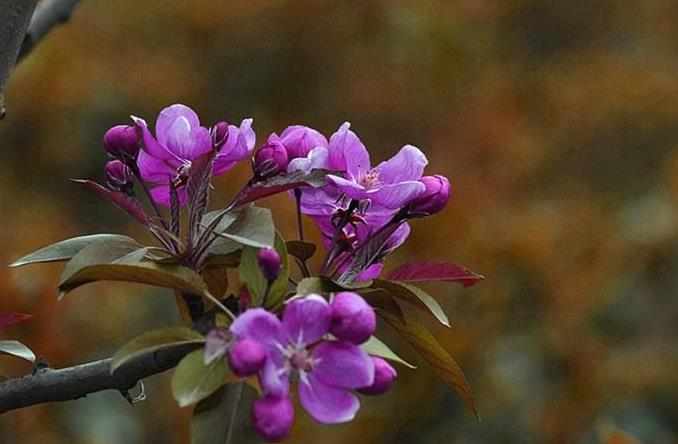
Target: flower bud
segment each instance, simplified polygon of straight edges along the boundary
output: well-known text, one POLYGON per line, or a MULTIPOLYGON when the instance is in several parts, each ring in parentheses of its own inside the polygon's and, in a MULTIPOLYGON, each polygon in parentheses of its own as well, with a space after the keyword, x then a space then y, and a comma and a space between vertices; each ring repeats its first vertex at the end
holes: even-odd
POLYGON ((286 171, 289 162, 288 158, 288 154, 280 140, 277 136, 273 135, 267 140, 269 141, 254 154, 254 171, 257 176, 263 177, 275 175, 286 171))
POLYGON ((231 347, 228 354, 228 361, 233 373, 240 377, 246 377, 256 374, 263 366, 267 357, 266 352, 263 345, 254 340, 248 339, 243 339, 234 343, 231 347))
POLYGON ((270 282, 274 281, 279 274, 281 266, 281 260, 280 256, 274 248, 261 248, 257 254, 257 262, 265 278, 270 282))
POLYGON ((330 331, 338 339, 357 344, 363 343, 369 339, 376 329, 376 316, 374 310, 361 296, 356 293, 350 292, 340 292, 335 295, 331 303, 332 315, 332 319, 330 331))
POLYGON ((268 441, 273 442, 278 442, 283 440, 290 433, 294 420, 294 408, 290 399, 286 397, 278 398, 280 397, 267 396, 253 402, 251 417, 254 428, 259 435, 268 441))
POLYGON ((129 167, 119 160, 113 160, 106 163, 105 168, 107 183, 110 189, 123 192, 127 194, 131 194, 133 187, 133 175, 129 167))
POLYGON ((425 176, 419 180, 425 185, 425 191, 409 203, 409 209, 411 213, 431 215, 440 211, 446 206, 450 196, 450 184, 447 178, 441 175, 425 176))
POLYGON ((229 132, 228 127, 228 122, 220 121, 215 124, 211 129, 212 142, 215 149, 219 151, 226 141, 227 141, 229 132))
POLYGON ((139 142, 139 137, 136 129, 134 126, 124 125, 118 125, 111 128, 105 133, 103 141, 105 149, 113 158, 120 159, 135 159, 140 149, 139 142))
POLYGON ((361 388, 357 390, 360 393, 367 395, 379 395, 388 391, 391 387, 397 377, 397 372, 390 364, 380 357, 371 356, 375 368, 374 381, 370 386, 361 388))
POLYGON ((328 147, 328 143, 326 137, 314 129, 300 125, 294 125, 285 129, 281 135, 280 139, 286 150, 289 160, 302 157, 306 157, 313 148, 319 147, 328 147))

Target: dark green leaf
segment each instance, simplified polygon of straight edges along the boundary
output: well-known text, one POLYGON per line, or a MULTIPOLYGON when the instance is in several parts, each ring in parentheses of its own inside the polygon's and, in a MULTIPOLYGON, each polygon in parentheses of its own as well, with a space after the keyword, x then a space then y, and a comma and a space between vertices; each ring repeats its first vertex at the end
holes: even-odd
POLYGON ((405 340, 411 344, 414 348, 432 367, 442 380, 458 393, 477 417, 478 415, 471 389, 462 370, 457 363, 426 328, 415 322, 410 316, 403 320, 391 314, 379 311, 380 316, 400 334, 405 340))
POLYGON ((400 282, 376 279, 372 285, 376 288, 381 288, 385 290, 394 297, 402 299, 412 303, 431 312, 431 313, 439 322, 448 327, 450 326, 447 316, 437 301, 427 293, 421 289, 413 285, 407 284, 400 282))
POLYGON ((177 367, 173 376, 171 385, 173 395, 179 406, 184 407, 198 402, 206 398, 223 386, 229 373, 224 359, 219 359, 206 366, 204 363, 204 353, 203 348, 192 352, 183 358, 177 367))
POLYGON ((350 291, 358 291, 365 290, 382 291, 368 288, 372 285, 372 281, 349 284, 342 286, 326 277, 320 276, 317 277, 311 277, 302 279, 297 286, 296 292, 303 295, 313 293, 326 295, 333 292, 350 291))
POLYGON ((10 267, 18 267, 29 264, 69 260, 86 247, 92 244, 104 242, 108 244, 119 242, 128 245, 134 245, 141 247, 135 240, 127 236, 112 234, 97 234, 76 237, 55 243, 40 249, 21 258, 10 264, 10 267))
POLYGON ((103 243, 88 246, 79 253, 65 266, 59 285, 59 289, 62 295, 80 286, 94 281, 105 280, 133 282, 174 289, 202 296, 207 290, 206 284, 197 273, 186 267, 170 264, 162 264, 146 261, 139 261, 137 255, 127 256, 131 252, 136 250, 136 246, 110 245, 103 243))
POLYGON ((234 426, 234 424, 229 424, 233 413, 233 409, 238 409, 238 403, 243 387, 234 384, 227 386, 223 386, 211 395, 197 404, 193 412, 191 423, 191 444, 225 444, 229 430, 229 426, 234 426))
POLYGON ((372 336, 369 340, 360 346, 364 350, 369 354, 380 357, 397 362, 406 366, 412 369, 416 368, 415 366, 409 363, 400 357, 394 352, 384 343, 374 336, 372 336))
POLYGON ((112 358, 111 369, 111 374, 127 363, 151 353, 161 350, 171 349, 177 347, 186 347, 187 352, 190 351, 190 346, 199 347, 205 343, 205 338, 200 334, 195 331, 185 327, 172 327, 151 331, 143 334, 133 339, 118 350, 112 358))
POLYGON ((5 354, 24 359, 29 361, 34 362, 36 358, 34 354, 28 347, 21 343, 17 341, 13 340, 4 340, 0 342, 0 353, 5 354))
MULTIPOLYGON (((260 248, 273 246, 275 237, 275 228, 270 210, 253 206, 249 206, 242 209, 225 214, 221 220, 214 229, 214 233, 219 236, 212 244, 208 251, 208 256, 229 254, 240 249, 245 245, 260 248)), ((206 214, 201 225, 207 226, 224 211, 217 211, 206 214)))
POLYGON ((303 261, 310 260, 308 259, 312 258, 316 251, 316 245, 312 243, 298 240, 292 240, 286 242, 287 249, 289 254, 303 261))
POLYGON ((240 281, 246 284, 252 298, 254 305, 260 304, 263 299, 267 286, 267 281, 261 271, 257 261, 257 255, 258 249, 253 247, 245 247, 242 252, 239 269, 240 281))

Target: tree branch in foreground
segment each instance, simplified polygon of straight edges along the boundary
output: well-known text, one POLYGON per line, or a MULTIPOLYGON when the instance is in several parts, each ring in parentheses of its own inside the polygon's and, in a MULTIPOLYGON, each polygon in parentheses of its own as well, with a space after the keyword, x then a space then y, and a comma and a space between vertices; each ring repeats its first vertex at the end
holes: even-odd
POLYGON ((196 346, 188 345, 184 347, 177 347, 147 354, 118 369, 112 376, 110 370, 111 358, 61 369, 48 369, 37 370, 34 374, 8 380, 0 384, 0 414, 13 410, 43 403, 74 400, 96 392, 113 389, 125 392, 132 389, 141 380, 149 376, 160 373, 175 367, 182 358, 196 346))
POLYGON ((37 6, 31 19, 17 59, 17 63, 21 61, 51 29, 60 24, 66 23, 70 18, 75 8, 80 0, 42 0, 37 6))

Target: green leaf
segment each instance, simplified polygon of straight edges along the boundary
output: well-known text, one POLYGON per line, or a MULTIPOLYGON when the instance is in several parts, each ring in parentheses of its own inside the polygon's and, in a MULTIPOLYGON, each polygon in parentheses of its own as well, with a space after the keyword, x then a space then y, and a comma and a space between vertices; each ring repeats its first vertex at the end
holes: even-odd
MULTIPOLYGON (((251 296, 254 306, 258 306, 262 304, 267 289, 268 283, 260 269, 257 259, 257 255, 258 249, 251 247, 246 247, 242 252, 240 265, 239 269, 241 281, 246 283, 251 296)), ((289 268, 288 257, 285 243, 281 236, 277 233, 275 243, 275 248, 281 259, 281 268, 278 276, 271 286, 266 299, 266 307, 275 307, 280 303, 288 291, 289 268)))
POLYGON ((376 279, 372 287, 381 288, 385 290, 394 297, 399 298, 412 303, 422 308, 426 309, 442 324, 448 327, 450 326, 447 316, 441 306, 436 300, 423 290, 413 285, 407 284, 400 282, 376 279))
POLYGON ((98 243, 105 243, 109 244, 122 243, 128 245, 135 244, 137 248, 141 246, 133 239, 127 236, 112 234, 97 234, 93 235, 86 235, 68 239, 52 244, 20 258, 8 266, 13 267, 18 267, 30 264, 69 260, 87 246, 98 243))
POLYGON ((130 245, 126 246, 118 244, 112 245, 105 243, 97 243, 85 248, 66 264, 58 287, 61 293, 61 297, 70 291, 82 285, 92 282, 104 280, 133 282, 174 289, 198 295, 204 295, 208 292, 206 285, 202 278, 195 272, 187 267, 171 264, 162 264, 141 260, 135 255, 128 255, 137 249, 130 245))
POLYGON ((432 334, 425 328, 416 322, 410 317, 406 316, 405 320, 402 320, 392 314, 380 311, 380 316, 400 334, 403 339, 410 343, 413 347, 432 367, 442 380, 446 383, 458 394, 462 397, 468 407, 477 417, 478 414, 470 387, 462 370, 452 356, 440 345, 432 334))
POLYGON ((203 348, 192 352, 183 358, 177 366, 171 382, 173 396, 181 408, 198 402, 208 397, 226 383, 226 378, 229 372, 226 366, 224 359, 218 359, 206 366, 204 363, 204 353, 203 348))
POLYGON ((186 347, 188 353, 192 346, 198 347, 204 344, 205 339, 202 335, 195 331, 185 327, 172 327, 151 331, 143 334, 131 340, 116 352, 112 359, 111 368, 111 373, 114 373, 117 369, 134 360, 155 352, 180 347, 186 347))
POLYGON ((302 279, 297 285, 296 293, 303 295, 314 293, 317 294, 328 294, 333 292, 350 291, 354 291, 361 292, 369 290, 374 292, 378 291, 382 292, 382 290, 369 288, 372 284, 372 281, 366 282, 354 283, 342 286, 326 277, 320 276, 316 277, 310 277, 302 279))
MULTIPOLYGON (((254 206, 249 206, 242 209, 225 214, 213 231, 220 237, 212 243, 209 249, 209 255, 225 255, 241 249, 244 245, 259 248, 274 246, 275 230, 272 215, 269 209, 261 208, 254 206)), ((220 210, 207 213, 202 220, 202 225, 207 226, 224 212, 220 210)))
POLYGON ((265 306, 267 308, 271 308, 275 307, 282 302, 285 296, 288 292, 289 284, 289 267, 288 254, 285 242, 280 233, 276 233, 275 244, 274 246, 281 259, 281 266, 279 274, 276 279, 272 284, 268 294, 265 306))
POLYGON ((369 340, 360 346, 364 350, 369 354, 380 357, 397 362, 411 369, 415 369, 416 367, 403 359, 394 352, 384 343, 374 336, 371 336, 369 340))
POLYGON ((286 242, 286 246, 289 254, 303 261, 310 260, 308 259, 312 258, 316 251, 316 245, 310 242, 303 241, 299 240, 291 240, 286 242))
POLYGON ((257 255, 258 249, 253 247, 245 247, 242 252, 239 269, 240 281, 246 284, 252 298, 254 305, 260 304, 263 299, 267 286, 267 281, 260 269, 257 260, 257 255))
POLYGON ((211 395, 197 404, 194 410, 191 420, 191 444, 225 444, 229 430, 229 419, 234 414, 233 409, 238 409, 238 403, 243 387, 235 385, 223 386, 211 395))
POLYGON ((20 342, 15 340, 4 340, 0 342, 0 353, 9 355, 27 360, 33 362, 35 361, 36 357, 32 350, 20 342))

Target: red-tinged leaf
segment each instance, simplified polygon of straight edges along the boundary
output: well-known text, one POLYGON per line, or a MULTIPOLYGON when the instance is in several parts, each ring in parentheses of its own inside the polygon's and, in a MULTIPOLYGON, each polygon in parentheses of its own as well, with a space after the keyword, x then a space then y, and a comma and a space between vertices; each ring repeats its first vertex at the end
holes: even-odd
POLYGON ((405 312, 405 318, 403 319, 386 312, 379 310, 379 316, 398 332, 401 337, 411 344, 416 351, 421 355, 445 383, 449 385, 464 401, 470 410, 478 417, 478 414, 470 387, 462 370, 452 356, 440 345, 431 332, 417 322, 405 312))
POLYGON ((147 226, 149 223, 149 219, 144 210, 140 202, 136 199, 124 193, 110 190, 99 184, 91 180, 83 179, 71 179, 73 182, 82 184, 102 197, 120 208, 126 212, 142 224, 147 226))
POLYGON ((0 330, 1 330, 10 326, 24 321, 32 317, 30 314, 28 314, 9 312, 11 313, 0 313, 0 330))
POLYGON ((456 282, 460 283, 465 287, 472 286, 485 277, 476 273, 460 265, 449 263, 423 262, 416 262, 402 265, 388 274, 388 279, 404 282, 416 282, 435 281, 456 282))
POLYGON ((274 176, 251 184, 243 190, 233 203, 234 207, 239 207, 262 198, 293 189, 305 186, 320 187, 326 185, 326 177, 330 172, 326 170, 316 169, 308 173, 301 171, 297 171, 292 173, 274 176))

